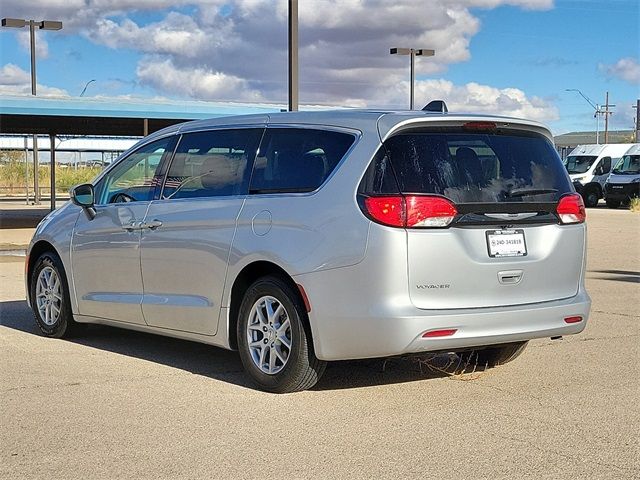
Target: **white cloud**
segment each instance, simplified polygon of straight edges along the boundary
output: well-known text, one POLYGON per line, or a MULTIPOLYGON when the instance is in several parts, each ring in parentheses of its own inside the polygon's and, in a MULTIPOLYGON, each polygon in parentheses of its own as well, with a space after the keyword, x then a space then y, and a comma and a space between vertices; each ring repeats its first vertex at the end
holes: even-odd
POLYGON ((186 70, 175 67, 169 59, 160 62, 144 61, 138 66, 137 73, 141 83, 149 85, 158 90, 205 100, 221 100, 231 98, 236 101, 262 101, 263 99, 258 91, 252 90, 248 87, 246 80, 223 73, 200 68, 186 70))
POLYGON ((23 84, 30 83, 30 74, 19 67, 13 64, 5 64, 0 70, 0 84, 7 85, 19 85, 23 84))
POLYGON ((208 49, 220 47, 224 39, 222 29, 210 34, 201 29, 192 17, 171 11, 162 21, 141 27, 129 19, 125 18, 119 24, 109 19, 99 19, 96 23, 96 27, 85 34, 95 42, 114 49, 123 48, 134 49, 141 52, 155 54, 163 54, 177 57, 196 58, 205 54, 208 49))
MULTIPOLYGON (((31 95, 31 80, 30 73, 13 64, 5 64, 0 70, 0 95, 31 95)), ((64 96, 69 96, 66 90, 54 87, 50 87, 45 85, 37 84, 36 86, 38 96, 49 97, 53 96, 57 97, 64 96)))
POLYGON ((632 84, 640 84, 640 64, 636 58, 630 57, 622 58, 612 65, 599 64, 599 70, 610 76, 616 77, 632 84))
MULTIPOLYGON (((445 80, 427 80, 418 82, 416 86, 416 99, 421 101, 425 104, 434 99, 444 99, 448 106, 450 111, 460 112, 486 113, 518 117, 547 122, 559 119, 559 112, 555 106, 537 97, 529 97, 521 90, 514 88, 505 88, 501 89, 476 83, 469 83, 459 86, 445 80)), ((422 105, 418 101, 418 107, 422 105)))

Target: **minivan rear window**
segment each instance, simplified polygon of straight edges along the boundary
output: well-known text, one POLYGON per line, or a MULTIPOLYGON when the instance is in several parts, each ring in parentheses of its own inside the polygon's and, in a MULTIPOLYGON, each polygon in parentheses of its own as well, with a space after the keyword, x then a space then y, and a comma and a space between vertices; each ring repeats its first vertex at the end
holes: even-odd
POLYGON ((477 203, 525 202, 530 203, 557 202, 562 195, 573 191, 569 178, 553 146, 544 136, 526 132, 472 133, 456 132, 415 132, 398 134, 387 140, 372 163, 361 185, 361 192, 369 194, 385 194, 402 193, 443 195, 458 204, 477 203), (389 179, 391 174, 395 177, 395 182, 389 179))

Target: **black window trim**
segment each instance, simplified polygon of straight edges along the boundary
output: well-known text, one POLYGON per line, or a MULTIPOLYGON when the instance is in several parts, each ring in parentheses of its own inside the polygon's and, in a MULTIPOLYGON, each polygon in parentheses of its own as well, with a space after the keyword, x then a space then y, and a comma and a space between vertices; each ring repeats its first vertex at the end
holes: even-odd
POLYGON ((274 123, 266 126, 257 151, 261 150, 263 141, 268 129, 301 129, 326 131, 330 131, 347 134, 353 136, 353 142, 331 172, 318 187, 312 190, 304 189, 286 188, 272 189, 251 189, 251 181, 253 177, 253 164, 252 166, 248 194, 251 198, 273 197, 274 195, 283 196, 305 197, 314 195, 323 188, 333 177, 353 151, 362 138, 362 131, 354 128, 320 124, 288 123, 284 124, 274 123))
POLYGON ((266 128, 264 124, 255 124, 253 125, 227 125, 211 127, 204 127, 180 132, 178 141, 176 143, 171 156, 166 165, 166 169, 161 170, 162 178, 162 184, 157 197, 153 200, 162 201, 176 201, 185 200, 212 199, 231 198, 246 197, 248 193, 256 155, 255 154, 247 160, 247 169, 250 173, 247 183, 247 191, 236 195, 183 198, 163 198, 167 176, 175 157, 177 151, 185 135, 196 134, 200 133, 233 130, 243 130, 252 129, 257 130, 262 129, 257 145, 258 144, 256 151, 258 152, 265 134, 266 128))
MULTIPOLYGON (((121 163, 131 156, 134 155, 142 149, 156 142, 169 138, 170 140, 169 147, 171 147, 171 142, 173 142, 173 147, 170 154, 164 158, 162 158, 158 168, 158 175, 153 176, 163 176, 162 184, 164 187, 164 180, 166 172, 163 169, 165 164, 171 160, 175 154, 180 135, 179 133, 174 131, 165 135, 150 138, 142 144, 135 145, 126 151, 114 162, 99 175, 93 183, 94 188, 121 163)), ((150 200, 139 201, 142 202, 150 202, 158 199, 159 193, 161 189, 156 188, 153 196, 150 200)), ((95 207, 104 207, 112 205, 122 205, 119 203, 109 203, 97 204, 96 202, 95 207)))

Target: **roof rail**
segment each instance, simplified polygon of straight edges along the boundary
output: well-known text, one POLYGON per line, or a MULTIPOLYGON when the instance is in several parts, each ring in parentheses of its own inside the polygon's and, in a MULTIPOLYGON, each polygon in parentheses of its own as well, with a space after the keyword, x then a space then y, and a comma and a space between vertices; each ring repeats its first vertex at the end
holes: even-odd
POLYGON ((422 108, 422 111, 446 113, 448 112, 448 108, 446 104, 443 100, 434 100, 430 102, 426 105, 426 106, 422 108))

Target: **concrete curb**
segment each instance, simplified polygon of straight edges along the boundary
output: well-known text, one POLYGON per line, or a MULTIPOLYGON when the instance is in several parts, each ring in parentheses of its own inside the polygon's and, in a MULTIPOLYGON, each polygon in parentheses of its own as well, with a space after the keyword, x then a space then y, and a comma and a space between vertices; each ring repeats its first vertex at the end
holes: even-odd
POLYGON ((26 252, 27 247, 28 249, 28 244, 22 244, 4 243, 0 243, 0 252, 16 252, 14 251, 26 252))

